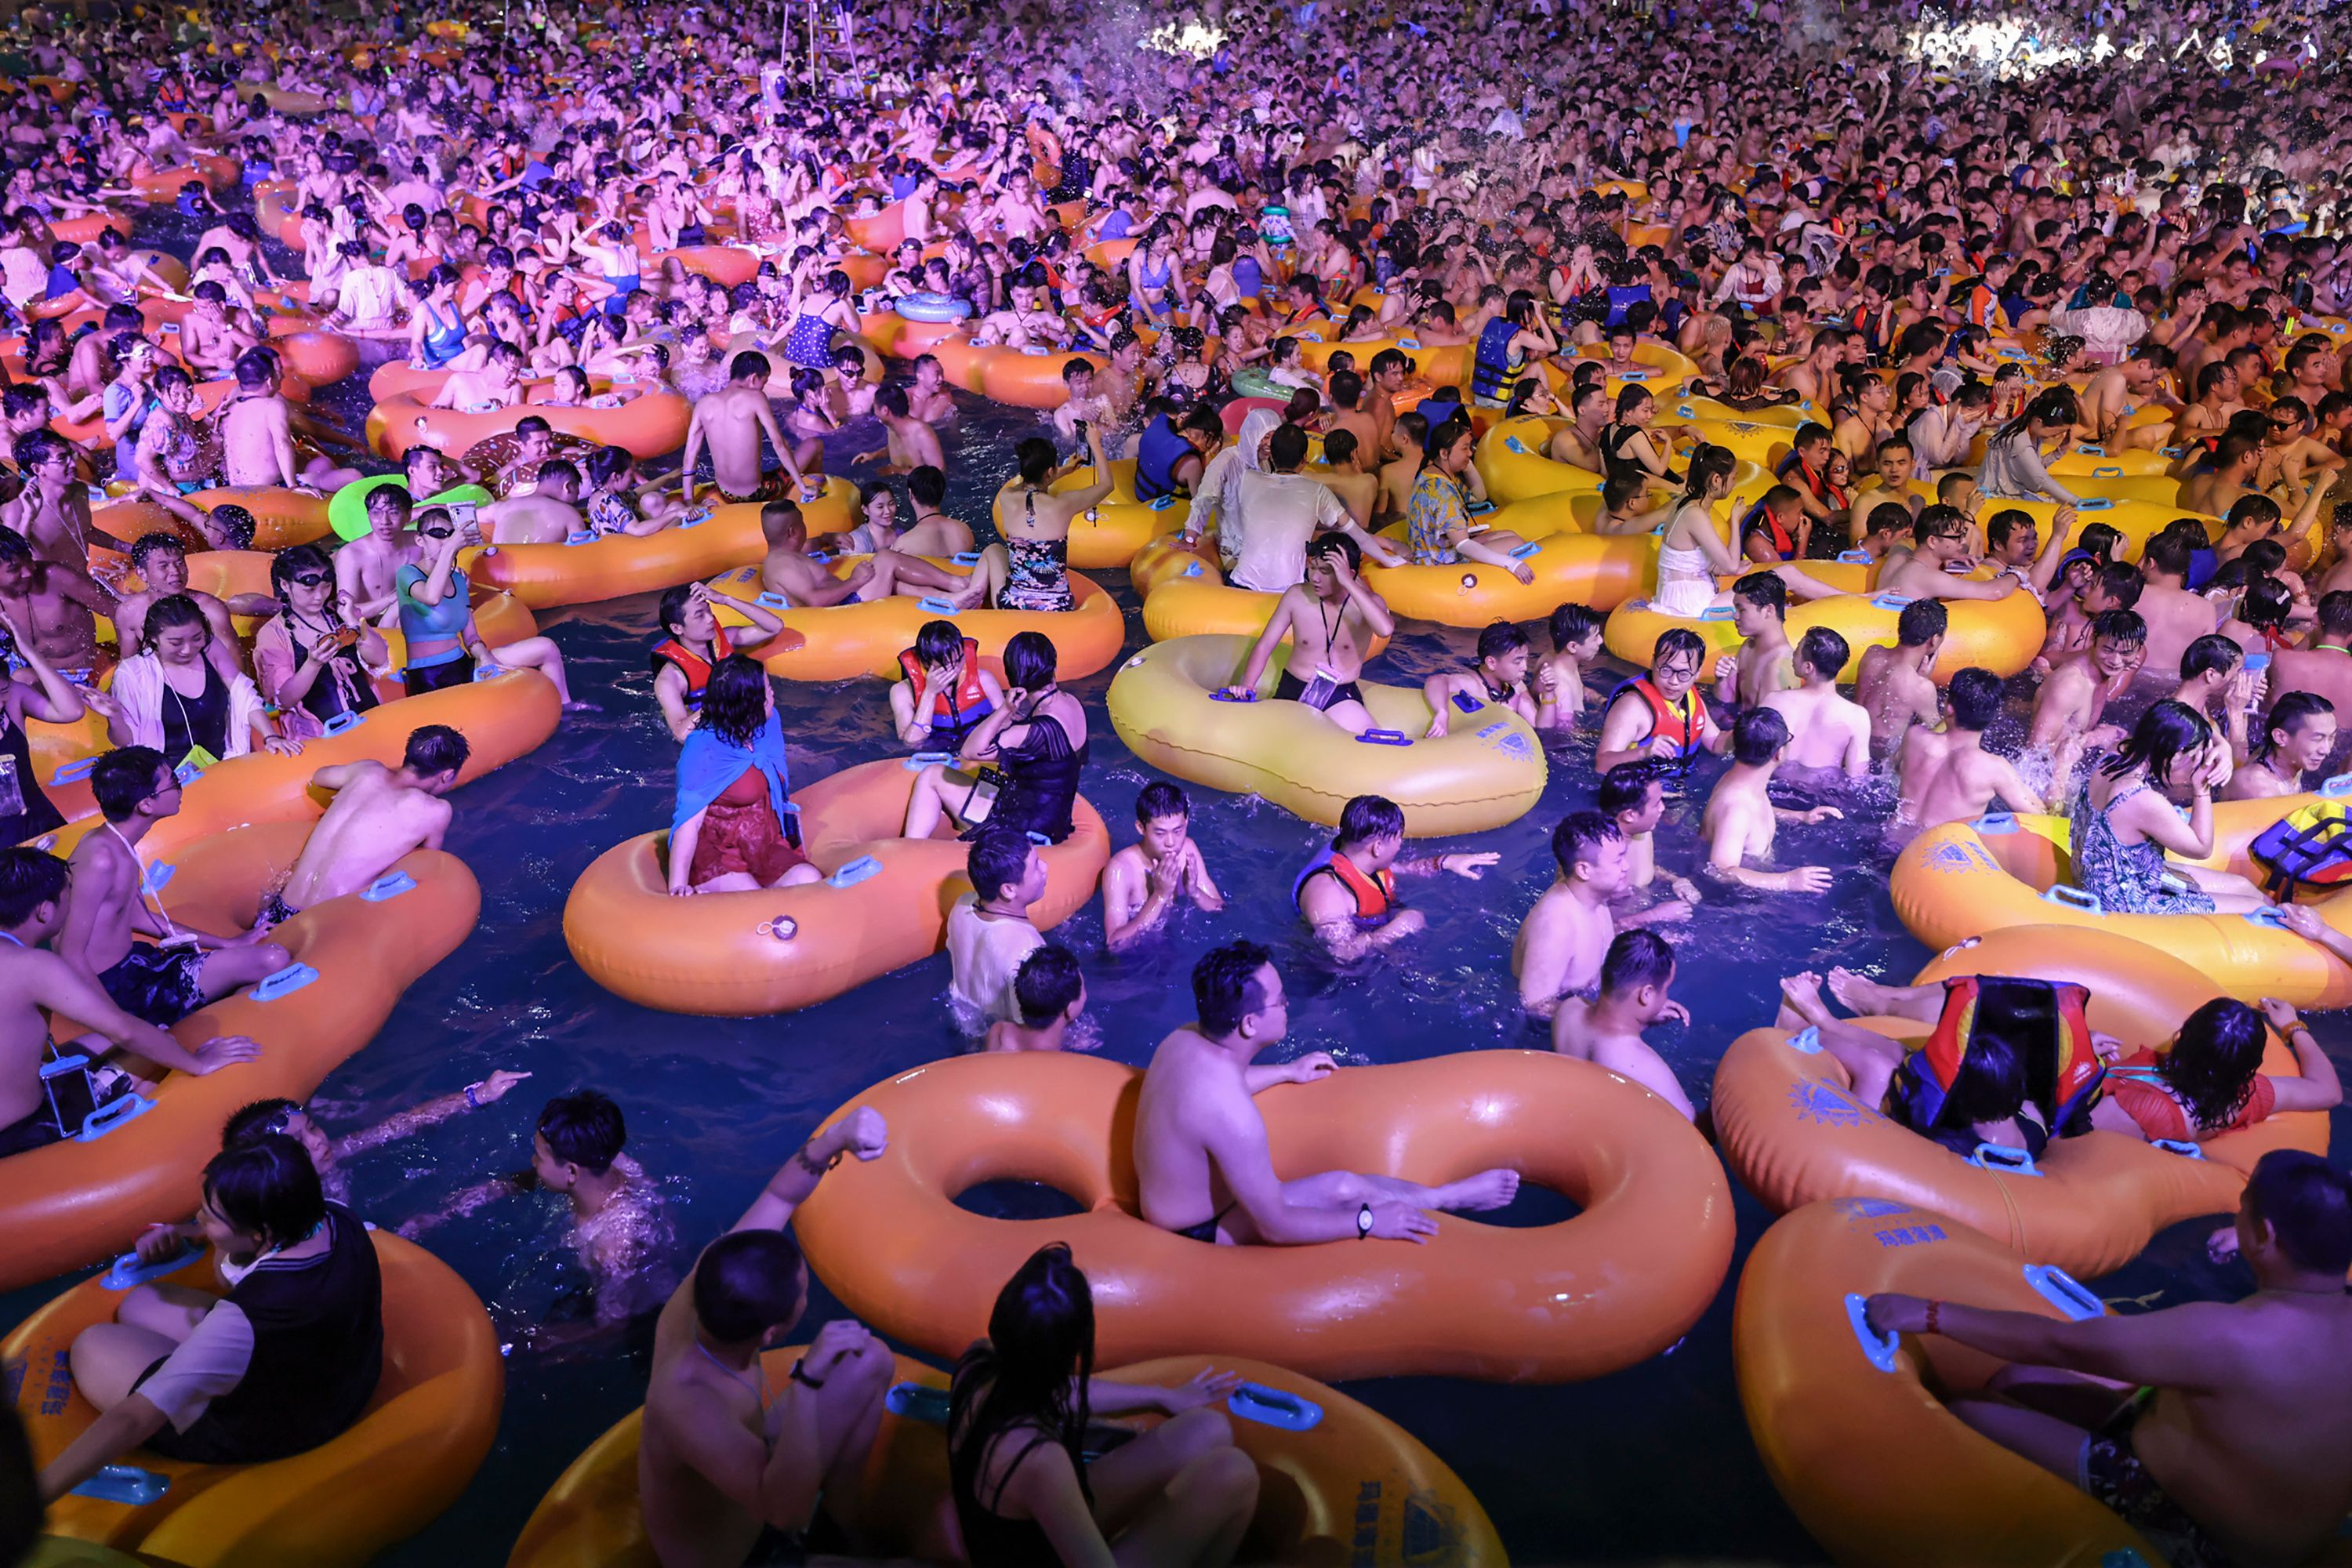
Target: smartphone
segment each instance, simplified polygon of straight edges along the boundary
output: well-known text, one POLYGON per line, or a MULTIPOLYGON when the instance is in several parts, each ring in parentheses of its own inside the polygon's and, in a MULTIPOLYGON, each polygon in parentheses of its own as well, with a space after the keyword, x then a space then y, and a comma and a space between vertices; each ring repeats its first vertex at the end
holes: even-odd
POLYGON ((477 522, 478 503, 471 501, 452 501, 444 504, 454 526, 460 528, 473 527, 477 522))

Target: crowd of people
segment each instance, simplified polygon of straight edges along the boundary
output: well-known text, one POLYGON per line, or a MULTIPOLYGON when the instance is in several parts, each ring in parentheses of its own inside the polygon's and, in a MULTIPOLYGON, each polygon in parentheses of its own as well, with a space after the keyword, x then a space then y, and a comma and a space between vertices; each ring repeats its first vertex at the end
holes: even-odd
MULTIPOLYGON (((64 1138, 152 1072, 233 1073, 264 1048, 243 1036, 187 1042, 171 1027, 292 958, 270 939, 305 911, 440 847, 470 751, 458 729, 408 727, 400 762, 335 763, 300 857, 243 931, 175 921, 152 894, 139 845, 211 763, 258 752, 288 755, 400 699, 535 670, 581 710, 556 639, 492 644, 464 563, 469 548, 644 537, 698 525, 719 504, 757 505, 756 588, 683 583, 659 595, 649 723, 678 745, 663 873, 679 898, 780 889, 819 880, 794 805, 775 681, 756 654, 787 612, 920 599, 935 614, 873 704, 876 752, 919 752, 900 832, 962 837, 971 887, 946 919, 948 991, 966 1036, 986 1051, 1055 1051, 1074 1044, 1095 955, 1051 939, 1034 919, 1098 738, 1048 630, 1012 636, 992 664, 952 617, 975 606, 1053 617, 1075 605, 1069 541, 1121 487, 1186 508, 1176 545, 1262 598, 1266 614, 1220 695, 1364 735, 1390 605, 1378 569, 1480 567, 1533 584, 1539 542, 1494 512, 1481 438, 1500 419, 1547 419, 1541 455, 1594 493, 1594 535, 1654 536, 1649 610, 1675 623, 1622 679, 1601 661, 1608 605, 1562 601, 1536 633, 1500 618, 1422 683, 1425 727, 1444 739, 1454 716, 1495 706, 1541 735, 1588 804, 1549 826, 1555 878, 1525 911, 1507 963, 1521 1006, 1555 1050, 1601 1064, 1706 1125, 1702 1086, 1646 1037, 1687 1019, 1673 930, 1697 920, 1801 920, 1841 865, 1787 863, 1780 829, 1832 829, 1877 857, 1875 777, 1891 841, 2003 809, 2064 817, 2080 889, 2110 912, 2250 913, 2352 963, 2352 942, 2276 889, 2205 866, 2219 802, 2304 796, 2337 756, 2339 707, 2352 700, 2352 561, 2337 528, 2352 459, 2352 196, 2334 26, 2324 7, 2202 4, 2039 17, 2032 47, 1982 59, 1962 40, 1984 7, 1831 16, 1777 0, 961 7, 891 0, 818 16, 806 58, 772 64, 777 32, 813 18, 702 6, 356 16, 27 7, 0 50, 0 291, 18 334, 0 401, 0 1156, 64 1138), (408 442, 385 466, 293 377, 280 334, 316 330, 408 372, 421 409, 513 415, 490 443, 408 442), (1043 359, 1059 385, 1009 452, 970 437, 940 354, 883 355, 882 320, 962 319, 958 342, 1043 359), (251 548, 257 517, 215 488, 366 486, 355 536, 278 549, 267 592, 205 592, 193 567, 251 548), (100 828, 51 854, 26 725, 101 724, 100 828), (2102 498, 2054 459, 2075 444, 2162 458, 2147 471, 2181 520, 2140 540, 2096 519, 2102 498), (2042 607, 2045 637, 2022 674, 1939 665, 1957 610, 2024 595, 2042 607), (1668 405, 1704 396, 1735 413, 1798 417, 1768 483, 1733 502, 1744 457, 1677 426, 1668 405), (1857 563, 1900 611, 1894 641, 1858 649, 1791 616, 1857 563), (675 396, 691 406, 676 452, 650 455, 561 432, 555 422, 675 396), (850 524, 813 528, 829 468, 859 470, 850 524), (950 510, 950 488, 1003 477, 984 519, 950 510), (70 1106, 44 1065, 89 1059, 70 1106)), ((1881 1330, 1936 1333, 2016 1364, 1956 1412, 1979 1431, 2080 1485, 2189 1564, 2298 1561, 2352 1506, 2352 1184, 2324 1158, 2269 1155, 2215 1244, 2251 1266, 2258 1293, 2072 1326, 1892 1295, 1869 1303, 1881 1330)), ((547 1100, 527 1169, 450 1194, 411 1237, 541 1191, 562 1197, 597 1304, 593 1329, 654 1321, 640 1471, 645 1526, 672 1564, 732 1564, 819 1514, 855 1550, 877 1522, 853 1515, 892 1358, 864 1327, 824 1323, 782 1388, 759 1353, 805 1312, 793 1212, 843 1158, 881 1158, 898 1130, 856 1110, 816 1131, 683 1275, 676 1216, 627 1151, 622 1107, 593 1088, 547 1100)), ((338 1137, 308 1107, 264 1098, 225 1128, 194 1215, 160 1215, 138 1244, 158 1260, 200 1239, 220 1258, 225 1297, 143 1285, 76 1341, 75 1386, 103 1414, 39 1478, 54 1498, 135 1447, 207 1463, 271 1458, 315 1446, 359 1415, 383 1364, 382 1287, 342 1166, 350 1157, 497 1102, 530 1075, 507 1069, 338 1137)), ((977 1563, 1231 1561, 1258 1500, 1216 1401, 1231 1380, 1145 1388, 1094 1377, 1092 1296, 1065 1248, 1047 1247, 1003 1286, 987 1334, 958 1365, 948 1438, 954 1516, 925 1538, 977 1563), (1088 1462, 1090 1415, 1170 1418, 1088 1462)), ((1935 1024, 1952 990, 1833 970, 1790 976, 1779 1022, 1812 1031, 1858 1100, 1963 1155, 2094 1131, 2193 1142, 2342 1100, 2335 1065, 2275 1000, 2216 998, 2165 1042, 2099 1039, 2093 1083, 2040 1081, 2024 1050, 1979 1027, 1952 1081, 1853 1016, 1935 1024)), ((1205 1246, 1424 1242, 1434 1213, 1509 1205, 1506 1167, 1433 1186, 1348 1170, 1278 1177, 1256 1097, 1341 1070, 1328 1054, 1264 1060, 1289 1032, 1279 955, 1248 940, 1214 944, 1192 968, 1193 1017, 1150 1051, 1134 1113, 1139 1220, 1205 1246)), ((1398 803, 1353 795, 1288 888, 1305 952, 1336 967, 1405 961, 1427 929, 1414 879, 1481 879, 1498 855, 1410 854, 1398 803)), ((1100 879, 1104 948, 1169 944, 1180 907, 1214 917, 1243 893, 1192 830, 1192 799, 1149 782, 1100 879)))

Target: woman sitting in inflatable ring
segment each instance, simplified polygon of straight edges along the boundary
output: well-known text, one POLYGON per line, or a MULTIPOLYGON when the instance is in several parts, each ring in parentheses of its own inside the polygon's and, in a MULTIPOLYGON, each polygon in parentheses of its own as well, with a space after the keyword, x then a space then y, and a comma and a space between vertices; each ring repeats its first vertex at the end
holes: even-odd
POLYGON ((679 756, 669 851, 669 892, 678 898, 699 892, 743 892, 815 881, 823 875, 802 850, 790 793, 784 739, 774 709, 773 689, 763 667, 747 656, 736 653, 721 659, 710 672, 695 729, 688 734, 679 756))
POLYGON ((1055 647, 1043 633, 1026 631, 1008 639, 1003 659, 1007 685, 1003 706, 975 726, 958 754, 964 763, 991 762, 1000 770, 992 781, 935 762, 922 769, 908 801, 904 836, 928 839, 944 818, 963 827, 968 837, 984 826, 1030 833, 1047 842, 1060 844, 1073 833, 1078 782, 1089 754, 1087 716, 1079 701, 1057 686, 1055 647))

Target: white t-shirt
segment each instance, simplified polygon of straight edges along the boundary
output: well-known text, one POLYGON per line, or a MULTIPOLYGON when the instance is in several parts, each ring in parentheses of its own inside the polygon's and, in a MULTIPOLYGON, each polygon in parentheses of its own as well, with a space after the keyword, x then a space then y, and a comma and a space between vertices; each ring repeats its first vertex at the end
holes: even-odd
POLYGON ((1318 529, 1338 527, 1350 516, 1332 490, 1321 481, 1304 475, 1250 471, 1244 474, 1235 489, 1235 507, 1243 527, 1229 576, 1236 585, 1262 592, 1279 593, 1304 581, 1307 545, 1318 529))
POLYGON ((1021 965, 1029 953, 1045 943, 1043 936, 1029 921, 984 917, 978 911, 976 895, 967 893, 950 908, 946 925, 946 942, 951 963, 950 994, 956 1001, 979 1012, 986 1022, 1018 1018, 1019 1011, 1013 986, 1021 965))

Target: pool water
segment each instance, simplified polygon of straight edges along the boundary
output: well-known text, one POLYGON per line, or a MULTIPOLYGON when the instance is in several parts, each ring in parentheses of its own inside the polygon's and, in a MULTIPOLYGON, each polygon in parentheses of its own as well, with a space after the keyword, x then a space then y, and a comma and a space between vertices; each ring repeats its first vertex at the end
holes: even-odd
MULTIPOLYGON (((943 955, 783 1018, 720 1021, 654 1013, 605 994, 571 963, 560 929, 568 888, 598 853, 667 819, 675 751, 650 697, 651 595, 543 616, 596 713, 575 715, 538 752, 459 793, 447 847, 475 868, 485 895, 478 932, 404 997, 375 1042, 328 1079, 313 1106, 330 1131, 347 1131, 505 1068, 535 1075, 501 1102, 350 1163, 354 1206, 385 1226, 430 1212, 482 1175, 523 1168, 537 1106, 551 1094, 589 1086, 613 1094, 629 1118, 629 1152, 665 1188, 677 1237, 674 1269, 736 1216, 817 1121, 877 1079, 974 1045, 950 1016, 943 955)), ((1082 1046, 1135 1065, 1190 1014, 1189 967, 1206 947, 1242 935, 1274 948, 1292 997, 1292 1034, 1276 1056, 1327 1049, 1346 1065, 1548 1042, 1518 1011, 1508 956, 1517 921, 1553 875, 1547 835, 1562 814, 1591 804, 1591 731, 1551 748, 1551 777, 1538 809, 1507 828, 1429 847, 1496 850, 1502 859, 1476 883, 1447 876, 1406 886, 1429 930, 1411 947, 1343 973, 1321 958, 1288 905, 1289 879, 1328 835, 1261 801, 1192 788, 1193 834, 1228 901, 1222 915, 1182 910, 1161 934, 1125 955, 1104 952, 1098 903, 1055 933, 1082 956, 1089 994, 1082 1046)), ((1738 1247, 1725 1289, 1686 1339, 1649 1363, 1587 1384, 1521 1388, 1422 1378, 1352 1383, 1347 1390, 1412 1431, 1461 1474, 1523 1563, 1711 1557, 1802 1563, 1821 1556, 1769 1485, 1746 1431, 1732 1373, 1729 1325, 1737 1271, 1770 1216, 1735 1184, 1738 1247)), ((559 1200, 507 1198, 425 1238, 480 1293, 509 1350, 506 1410, 497 1447, 458 1505, 383 1563, 455 1568, 500 1563, 543 1489, 602 1430, 642 1400, 644 1331, 597 1332, 589 1282, 569 1251, 559 1200)), ((1781 974, 1837 964, 1906 981, 1928 958, 1892 913, 1884 786, 1832 797, 1850 820, 1781 829, 1780 863, 1832 866, 1832 889, 1810 897, 1708 890, 1693 921, 1668 930, 1691 1022, 1652 1037, 1699 1105, 1728 1039, 1771 1016, 1781 974)), ((797 784, 895 750, 879 683, 778 687, 797 784)), ((2102 1291, 2138 1307, 2244 1291, 2246 1276, 2206 1263, 2202 1221, 2174 1227, 2102 1291)), ((1042 427, 1035 416, 969 400, 943 438, 960 468, 949 509, 979 524, 1017 437, 1042 427)), ((1110 670, 1071 686, 1086 700, 1095 745, 1083 788, 1122 844, 1131 840, 1133 796, 1155 773, 1119 746, 1102 707, 1110 670)), ((1407 684, 1467 658, 1474 634, 1416 625, 1402 628, 1372 676, 1407 684)), ((1658 833, 1664 868, 1692 871, 1702 790, 1671 807, 1658 833)), ((995 1186, 967 1202, 1005 1215, 1057 1213, 1055 1195, 995 1186)), ((1540 1224, 1567 1211, 1559 1195, 1530 1190, 1501 1220, 1540 1224)), ((60 1285, 0 1297, 0 1323, 13 1323, 60 1285)), ((365 411, 364 372, 324 400, 348 416, 365 411)), ((869 426, 832 444, 835 470, 875 433, 869 426)), ((803 1332, 840 1311, 820 1285, 803 1332)), ((2322 1030, 2338 1061, 2352 1066, 2341 1026, 2322 1030)), ((1133 611, 1123 571, 1097 575, 1133 611)))

